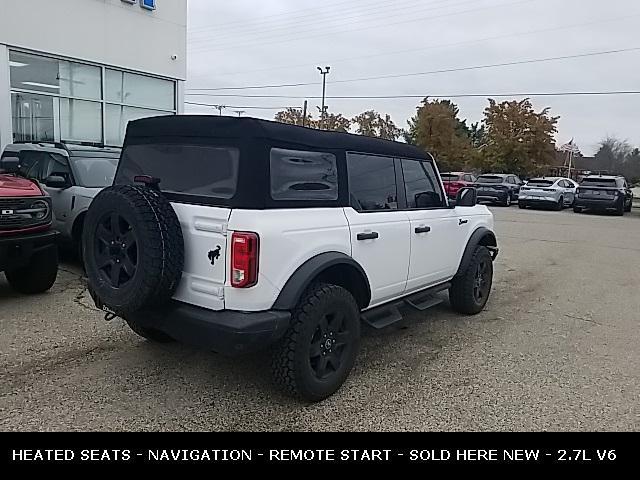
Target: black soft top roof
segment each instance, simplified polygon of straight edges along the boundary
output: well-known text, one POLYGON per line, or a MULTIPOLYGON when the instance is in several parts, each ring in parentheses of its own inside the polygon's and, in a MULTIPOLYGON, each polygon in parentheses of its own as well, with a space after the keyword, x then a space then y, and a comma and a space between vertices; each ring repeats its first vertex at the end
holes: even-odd
POLYGON ((428 159, 428 154, 419 148, 408 144, 346 133, 324 131, 248 117, 237 118, 233 117, 201 115, 175 115, 145 118, 129 122, 126 135, 125 144, 136 139, 165 138, 207 138, 217 139, 221 138, 252 139, 298 144, 316 148, 339 149, 350 151, 409 158, 428 159))

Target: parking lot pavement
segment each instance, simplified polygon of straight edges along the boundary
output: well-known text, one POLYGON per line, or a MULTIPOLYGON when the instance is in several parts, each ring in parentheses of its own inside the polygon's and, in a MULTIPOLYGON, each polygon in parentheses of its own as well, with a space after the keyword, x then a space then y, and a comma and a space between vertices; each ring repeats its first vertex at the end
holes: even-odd
POLYGON ((65 264, 55 288, 47 295, 24 297, 12 293, 3 278, 0 282, 0 430, 532 430, 640 430, 640 212, 621 217, 512 209, 494 208, 500 248, 492 296, 486 310, 476 317, 462 317, 451 312, 446 304, 410 317, 398 326, 382 331, 366 331, 356 368, 342 390, 321 404, 303 405, 280 394, 270 383, 268 367, 262 355, 233 360, 179 345, 157 346, 135 336, 119 319, 107 324, 91 306, 77 265, 65 264))

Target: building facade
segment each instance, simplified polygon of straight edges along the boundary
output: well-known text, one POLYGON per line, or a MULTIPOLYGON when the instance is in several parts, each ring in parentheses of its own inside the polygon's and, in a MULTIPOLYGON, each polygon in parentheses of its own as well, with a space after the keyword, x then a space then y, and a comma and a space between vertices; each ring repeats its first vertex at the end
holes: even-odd
POLYGON ((186 44, 187 0, 33 0, 13 2, 2 0, 0 11, 0 148, 15 141, 69 141, 121 146, 128 120, 149 116, 182 113, 186 67, 186 44))

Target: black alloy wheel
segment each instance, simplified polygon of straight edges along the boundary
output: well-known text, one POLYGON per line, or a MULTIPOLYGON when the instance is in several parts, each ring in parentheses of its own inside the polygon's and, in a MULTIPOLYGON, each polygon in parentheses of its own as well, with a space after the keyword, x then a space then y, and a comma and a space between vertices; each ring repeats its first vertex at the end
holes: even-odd
POLYGON ((490 269, 488 263, 492 261, 490 259, 482 258, 476 266, 476 270, 474 278, 473 289, 473 296, 475 301, 479 304, 485 302, 489 294, 491 286, 490 269))
POLYGON ((128 220, 118 212, 111 212, 101 217, 95 237, 95 257, 97 269, 105 281, 113 288, 119 289, 129 283, 136 273, 138 261, 138 239, 128 220))
POLYGON ((309 353, 309 359, 311 367, 317 379, 323 380, 338 372, 343 361, 345 352, 351 337, 344 312, 338 311, 332 311, 323 315, 312 337, 309 353))

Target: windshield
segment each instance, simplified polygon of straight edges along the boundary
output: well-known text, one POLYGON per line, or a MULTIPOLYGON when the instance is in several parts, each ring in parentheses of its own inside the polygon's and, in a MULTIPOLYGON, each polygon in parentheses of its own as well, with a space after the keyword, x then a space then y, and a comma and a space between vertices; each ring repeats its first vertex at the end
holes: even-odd
POLYGON ((534 186, 547 187, 552 186, 555 182, 552 180, 538 179, 534 179, 527 182, 527 186, 534 186))
POLYGON ((92 188, 103 188, 112 185, 119 159, 118 157, 71 157, 73 164, 73 171, 78 185, 83 187, 92 188))
POLYGON ((617 186, 616 179, 596 178, 585 178, 581 185, 586 186, 609 187, 616 188, 617 186))
POLYGON ((502 177, 494 176, 481 176, 477 178, 477 183, 491 183, 498 184, 503 183, 503 179, 502 177))

